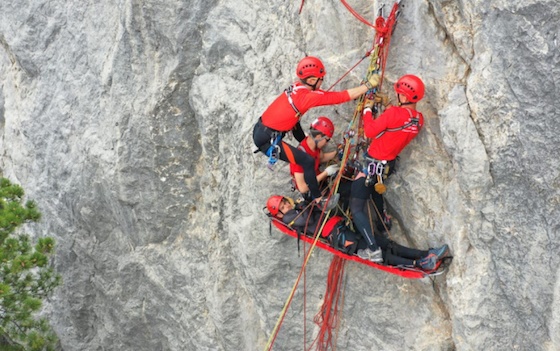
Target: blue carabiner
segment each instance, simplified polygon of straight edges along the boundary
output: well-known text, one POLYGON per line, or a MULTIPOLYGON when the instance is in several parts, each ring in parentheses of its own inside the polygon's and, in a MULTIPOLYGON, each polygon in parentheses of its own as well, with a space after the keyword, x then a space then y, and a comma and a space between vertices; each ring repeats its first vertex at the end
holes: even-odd
POLYGON ((282 134, 280 134, 275 137, 271 138, 271 145, 266 152, 266 155, 270 157, 269 158, 267 164, 268 168, 273 171, 273 166, 277 163, 281 150, 279 145, 278 145, 282 138, 282 134))

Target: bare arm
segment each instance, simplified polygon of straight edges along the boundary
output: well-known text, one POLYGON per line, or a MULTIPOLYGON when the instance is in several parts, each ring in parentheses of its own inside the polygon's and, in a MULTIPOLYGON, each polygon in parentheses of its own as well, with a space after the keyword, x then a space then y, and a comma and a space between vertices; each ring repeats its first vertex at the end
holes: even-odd
POLYGON ((368 89, 365 84, 363 84, 359 86, 354 88, 348 89, 347 91, 351 99, 352 100, 353 100, 364 94, 368 91, 368 89))
MULTIPOLYGON (((295 179, 298 191, 304 194, 305 193, 309 191, 309 189, 307 184, 304 179, 304 174, 302 173, 297 172, 295 173, 294 174, 294 179, 295 179)), ((317 175, 317 182, 320 182, 328 176, 327 172, 325 171, 324 171, 317 175)))
POLYGON ((304 179, 304 174, 302 173, 297 172, 295 173, 294 174, 294 178, 296 182, 297 188, 301 193, 305 193, 310 190, 309 189, 304 179))
POLYGON ((320 163, 325 163, 331 160, 337 155, 338 151, 336 148, 335 150, 327 152, 322 152, 321 150, 320 157, 320 163))

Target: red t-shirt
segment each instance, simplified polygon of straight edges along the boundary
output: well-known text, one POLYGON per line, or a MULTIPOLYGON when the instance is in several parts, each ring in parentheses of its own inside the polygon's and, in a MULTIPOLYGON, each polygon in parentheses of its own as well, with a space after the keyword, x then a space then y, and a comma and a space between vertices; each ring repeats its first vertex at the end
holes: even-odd
POLYGON ((364 111, 364 133, 367 138, 372 138, 368 151, 368 155, 378 160, 394 160, 403 149, 417 136, 423 125, 424 121, 423 115, 418 111, 409 109, 405 107, 394 107, 387 108, 375 121, 372 117, 372 113, 369 109, 364 111), (389 131, 386 129, 398 128, 402 127, 411 121, 413 117, 418 117, 418 125, 412 125, 397 131, 389 131), (383 134, 377 138, 382 132, 383 134))
MULTIPOLYGON (((313 150, 308 146, 307 140, 312 137, 306 135, 306 138, 298 145, 298 149, 302 150, 311 156, 315 161, 315 168, 316 174, 319 174, 320 154, 321 150, 317 148, 313 150)), ((303 167, 297 164, 290 163, 290 173, 293 177, 295 173, 304 173, 303 167)))
MULTIPOLYGON (((291 97, 294 104, 302 115, 306 113, 310 108, 320 106, 339 104, 345 102, 350 101, 350 96, 347 91, 335 92, 328 92, 320 90, 313 91, 308 89, 301 82, 296 82, 292 84, 293 90, 291 97)), ((262 116, 262 122, 266 127, 283 132, 291 131, 297 123, 299 119, 289 102, 286 92, 284 92, 274 100, 265 111, 262 116)))

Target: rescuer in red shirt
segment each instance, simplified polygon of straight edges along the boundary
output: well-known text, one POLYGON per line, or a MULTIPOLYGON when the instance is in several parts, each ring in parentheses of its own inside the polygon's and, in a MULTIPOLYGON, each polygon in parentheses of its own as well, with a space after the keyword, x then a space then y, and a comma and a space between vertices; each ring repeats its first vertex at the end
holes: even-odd
POLYGON ((423 115, 416 108, 416 103, 423 98, 425 90, 422 80, 415 75, 404 75, 396 82, 394 86, 398 101, 398 106, 388 108, 376 119, 372 119, 371 101, 366 101, 363 113, 364 133, 366 138, 371 139, 364 162, 362 171, 357 175, 352 184, 350 200, 350 207, 354 223, 357 229, 364 237, 369 246, 367 253, 371 256, 377 257, 378 246, 376 245, 368 214, 367 202, 372 197, 376 208, 372 220, 377 219, 377 225, 380 230, 390 225, 390 218, 386 215, 382 195, 385 191, 383 180, 394 172, 396 159, 398 155, 419 133, 424 123, 423 115))
MULTIPOLYGON (((321 188, 321 182, 328 177, 336 174, 340 167, 336 164, 330 165, 324 170, 320 172, 320 164, 333 160, 337 154, 336 149, 325 153, 324 149, 333 137, 335 128, 333 123, 328 117, 320 116, 311 123, 309 133, 298 146, 298 149, 303 151, 310 155, 315 161, 314 167, 317 180, 321 188)), ((301 193, 304 199, 311 200, 309 192, 309 188, 304 178, 304 172, 303 167, 297 164, 290 164, 290 170, 295 188, 301 193)))
POLYGON ((338 92, 329 92, 321 90, 321 86, 326 73, 323 63, 316 57, 308 56, 301 60, 297 66, 296 73, 299 80, 294 83, 274 100, 264 112, 255 125, 253 131, 253 139, 258 150, 269 157, 269 165, 279 159, 283 161, 299 165, 303 167, 305 181, 314 200, 319 202, 322 197, 317 181, 315 171, 315 161, 312 156, 286 143, 282 139, 285 134, 291 131, 299 143, 306 137, 300 124, 300 119, 309 109, 314 107, 344 103, 357 98, 378 85, 380 78, 377 74, 371 75, 366 83, 354 88, 338 92))

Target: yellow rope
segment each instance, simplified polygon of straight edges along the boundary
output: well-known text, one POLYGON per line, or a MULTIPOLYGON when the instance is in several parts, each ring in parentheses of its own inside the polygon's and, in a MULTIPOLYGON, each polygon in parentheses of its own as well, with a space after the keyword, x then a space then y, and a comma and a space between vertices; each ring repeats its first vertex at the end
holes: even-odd
POLYGON ((282 310, 279 318, 276 324, 264 350, 266 351, 270 350, 273 341, 283 319, 283 317, 286 313, 290 303, 296 290, 300 280, 303 272, 307 264, 319 238, 325 224, 329 214, 330 210, 326 213, 325 219, 316 234, 314 240, 301 268, 299 274, 287 299, 282 310))
MULTIPOLYGON (((289 306, 294 295, 302 275, 307 265, 322 231, 327 221, 330 211, 330 209, 326 214, 324 219, 319 229, 316 233, 312 245, 305 258, 297 278, 284 305, 280 315, 270 336, 264 350, 269 351, 271 348, 274 340, 289 306)), ((364 95, 363 95, 358 98, 357 105, 355 109, 353 118, 349 128, 349 130, 356 129, 353 136, 349 136, 347 141, 346 141, 340 168, 342 171, 346 165, 351 145, 351 141, 353 137, 357 137, 358 141, 364 132, 360 130, 360 123, 363 111, 364 95)), ((371 56, 371 57, 366 78, 369 78, 373 73, 379 69, 378 60, 380 47, 377 44, 371 56)), ((332 193, 336 193, 338 190, 339 184, 342 177, 342 172, 339 172, 334 181, 335 184, 332 193)), ((359 146, 357 142, 355 146, 359 146)))

